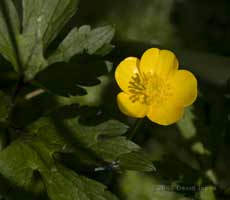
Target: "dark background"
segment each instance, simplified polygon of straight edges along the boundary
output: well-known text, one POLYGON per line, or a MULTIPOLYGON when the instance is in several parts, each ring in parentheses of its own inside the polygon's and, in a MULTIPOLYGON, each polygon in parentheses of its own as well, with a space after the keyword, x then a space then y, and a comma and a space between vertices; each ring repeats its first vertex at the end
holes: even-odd
POLYGON ((94 26, 101 25, 110 24, 114 26, 116 30, 115 44, 118 44, 114 52, 122 58, 130 54, 139 55, 148 47, 155 46, 174 50, 178 55, 182 66, 190 67, 202 80, 211 84, 215 87, 225 88, 230 74, 230 7, 230 2, 227 0, 139 0, 99 0, 95 1, 89 0, 80 1, 79 10, 71 23, 78 24, 90 24, 94 26))

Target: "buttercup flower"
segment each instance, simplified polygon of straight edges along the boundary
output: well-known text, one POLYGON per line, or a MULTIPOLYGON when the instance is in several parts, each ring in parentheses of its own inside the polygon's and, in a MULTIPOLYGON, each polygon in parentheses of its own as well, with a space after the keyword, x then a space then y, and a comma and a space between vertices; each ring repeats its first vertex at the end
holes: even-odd
POLYGON ((135 57, 129 57, 123 60, 118 66, 115 72, 115 78, 119 86, 123 92, 120 92, 117 96, 118 107, 123 113, 131 117, 142 118, 146 116, 152 121, 161 125, 169 125, 178 121, 183 116, 184 108, 192 104, 195 100, 197 96, 197 81, 194 75, 190 72, 186 70, 178 70, 179 63, 173 52, 166 50, 160 50, 156 48, 151 48, 144 52, 140 60, 135 57))

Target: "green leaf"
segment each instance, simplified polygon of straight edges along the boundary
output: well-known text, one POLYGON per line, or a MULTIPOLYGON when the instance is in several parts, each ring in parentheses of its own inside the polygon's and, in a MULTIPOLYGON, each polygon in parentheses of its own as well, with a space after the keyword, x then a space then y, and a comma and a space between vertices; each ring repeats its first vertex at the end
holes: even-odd
POLYGON ((36 45, 36 37, 41 38, 44 49, 54 40, 57 35, 68 21, 75 13, 77 8, 78 0, 23 0, 23 33, 25 36, 30 35, 34 36, 31 46, 36 45))
POLYGON ((153 164, 151 160, 151 159, 148 154, 147 154, 142 150, 138 150, 140 151, 137 151, 126 154, 121 155, 119 159, 120 161, 120 167, 125 169, 139 171, 147 172, 156 171, 156 169, 153 164))
POLYGON ((112 45, 109 44, 114 36, 114 29, 109 26, 100 27, 91 30, 90 26, 83 26, 79 28, 74 28, 67 36, 50 57, 47 60, 44 55, 49 45, 55 39, 69 19, 75 14, 77 8, 78 0, 23 0, 22 3, 23 11, 22 30, 19 34, 19 21, 15 7, 11 0, 4 0, 5 10, 1 6, 0 13, 0 51, 4 56, 7 59, 11 62, 17 72, 23 73, 26 80, 31 80, 41 71, 50 65, 57 62, 64 61, 68 61, 75 55, 85 52, 90 55, 95 54, 100 55, 104 55, 112 49, 112 45), (5 16, 7 12, 9 16, 5 16))
POLYGON ((29 80, 33 79, 36 74, 42 70, 47 66, 47 62, 44 57, 43 53, 43 49, 42 38, 38 36, 35 38, 32 31, 32 33, 28 33, 27 35, 22 35, 18 36, 18 40, 20 53, 21 61, 22 59, 23 68, 25 76, 26 79, 29 80))
POLYGON ((52 42, 63 27, 73 14, 75 13, 78 0, 41 0, 24 0, 23 6, 24 10, 23 33, 18 38, 21 55, 25 71, 25 76, 27 80, 33 79, 36 74, 44 69, 51 64, 62 61, 69 61, 74 55, 83 53, 85 51, 91 55, 102 49, 107 44, 107 50, 103 50, 108 52, 109 44, 114 34, 114 30, 111 26, 102 27, 91 30, 89 25, 78 28, 80 29, 75 28, 71 31, 53 54, 46 60, 43 55, 48 45, 52 42))
POLYGON ((20 52, 25 72, 26 79, 30 80, 40 71, 49 65, 48 64, 43 55, 45 51, 49 44, 53 41, 64 26, 67 22, 74 14, 76 12, 78 0, 23 0, 23 31, 18 40, 20 52))
POLYGON ((11 62, 15 69, 15 70, 19 72, 18 66, 19 64, 16 58, 16 52, 13 39, 12 37, 14 36, 16 38, 19 33, 19 20, 17 12, 15 7, 11 0, 2 0, 0 3, 0 52, 4 57, 6 59, 11 62))
POLYGON ((49 147, 53 149, 53 152, 63 152, 66 148, 70 148, 72 152, 80 150, 77 148, 85 148, 93 152, 93 155, 97 156, 106 161, 110 162, 119 158, 122 154, 126 154, 139 149, 137 145, 127 140, 123 137, 121 135, 125 133, 128 127, 122 123, 115 120, 111 120, 100 124, 95 126, 87 126, 80 123, 78 117, 56 121, 51 118, 43 118, 31 126, 29 130, 35 134, 45 142, 49 144, 49 147), (62 133, 65 132, 65 135, 62 133))
POLYGON ((189 139, 195 136, 197 131, 194 123, 195 115, 193 114, 194 110, 194 108, 195 107, 191 106, 187 108, 186 107, 184 116, 177 124, 177 125, 181 133, 184 138, 189 139))
POLYGON ((96 53, 100 51, 100 49, 103 53, 102 48, 109 48, 108 46, 112 39, 114 35, 114 30, 111 26, 107 26, 101 27, 94 29, 92 29, 92 31, 90 26, 84 25, 86 26, 83 26, 78 29, 77 28, 73 29, 65 39, 59 46, 52 56, 50 56, 49 60, 49 64, 62 61, 69 61, 74 55, 83 53, 84 51, 91 55, 96 53))
POLYGON ((84 144, 88 146, 90 146, 94 144, 98 141, 98 137, 101 136, 107 136, 112 137, 119 136, 123 134, 127 131, 128 127, 122 123, 118 121, 114 120, 110 120, 108 121, 95 126, 89 126, 81 124, 78 117, 77 117, 62 120, 58 119, 57 122, 63 123, 61 124, 56 124, 56 123, 55 119, 49 118, 42 118, 30 126, 29 130, 35 134, 40 137, 44 137, 44 139, 52 141, 52 137, 57 137, 56 141, 58 141, 58 139, 64 139, 60 136, 56 135, 58 132, 60 127, 58 125, 62 126, 63 124, 64 128, 68 128, 67 133, 65 134, 72 133, 75 138, 79 140, 84 144), (50 128, 50 132, 47 133, 47 132, 50 128))
POLYGON ((109 138, 100 139, 97 143, 91 146, 91 148, 97 155, 101 155, 102 156, 104 160, 111 162, 114 160, 117 160, 121 155, 132 152, 133 151, 139 150, 139 147, 134 143, 128 140, 124 137, 114 137, 113 139, 109 138))
MULTIPOLYGON (((29 191, 34 191, 35 181, 34 176, 35 170, 40 174, 48 195, 51 200, 65 200, 72 199, 70 200, 79 199, 94 200, 96 199, 101 200, 105 200, 116 199, 114 195, 113 195, 107 191, 105 186, 97 182, 87 178, 79 176, 74 172, 56 164, 52 157, 49 151, 41 141, 36 139, 32 141, 29 137, 24 144, 21 140, 16 141, 7 148, 4 151, 0 152, 0 173, 8 180, 16 185, 16 186, 29 191)), ((44 192, 44 190, 40 190, 40 192, 44 192)))
MULTIPOLYGON (((144 171, 152 171, 155 169, 149 156, 141 150, 141 148, 134 143, 122 136, 127 130, 127 126, 120 122, 115 120, 110 120, 95 126, 87 126, 80 123, 78 117, 55 121, 51 118, 42 118, 31 126, 29 130, 47 144, 51 153, 60 152, 66 154, 72 153, 72 159, 76 159, 80 163, 84 165, 99 166, 105 164, 95 160, 97 159, 111 163, 116 160, 120 169, 126 169, 144 171)), ((57 114, 55 114, 56 118, 57 114)))
POLYGON ((23 8, 23 13, 22 32, 23 33, 19 34, 19 24, 20 24, 17 12, 13 3, 12 0, 5 0, 1 2, 0 13, 0 53, 2 53, 5 58, 11 62, 17 72, 19 72, 19 65, 22 65, 23 71, 25 71, 25 75, 28 80, 32 79, 36 74, 47 66, 47 63, 43 55, 45 51, 48 46, 55 38, 67 22, 74 14, 76 12, 78 0, 22 0, 23 8), (21 63, 18 63, 17 57, 19 57, 21 63))
POLYGON ((99 50, 106 44, 108 45, 111 41, 113 39, 114 35, 115 32, 113 27, 109 26, 103 26, 105 27, 101 27, 94 29, 89 33, 88 37, 88 41, 86 47, 86 51, 91 55, 95 53, 99 50))
POLYGON ((21 141, 19 142, 15 142, 2 151, 0 153, 0 174, 1 174, 8 180, 16 186, 19 187, 23 188, 27 190, 31 189, 33 177, 34 177, 34 171, 42 167, 42 163, 38 156, 27 144, 21 142, 21 141))
POLYGON ((60 166, 50 171, 42 171, 42 176, 44 177, 44 181, 46 186, 47 192, 51 200, 116 200, 117 198, 113 195, 107 191, 105 186, 97 182, 87 178, 78 175, 72 171, 60 166))
POLYGON ((75 133, 76 131, 76 136, 84 143, 89 146, 91 146, 100 141, 101 140, 105 140, 122 135, 127 131, 128 127, 124 124, 116 120, 111 120, 107 121, 95 126, 90 126, 84 125, 79 122, 78 118, 72 118, 74 119, 69 119, 65 120, 65 122, 68 126, 72 128, 75 133), (86 132, 87 134, 87 135, 85 134, 86 132), (98 137, 102 136, 101 137, 101 138, 98 137))

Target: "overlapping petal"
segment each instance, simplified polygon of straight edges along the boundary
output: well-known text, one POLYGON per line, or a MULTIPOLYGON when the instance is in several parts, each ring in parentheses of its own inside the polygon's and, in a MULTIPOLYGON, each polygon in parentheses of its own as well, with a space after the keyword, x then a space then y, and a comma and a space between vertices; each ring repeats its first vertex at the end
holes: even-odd
POLYGON ((155 72, 159 62, 160 52, 160 50, 156 48, 153 48, 146 50, 142 56, 140 62, 140 71, 143 73, 153 73, 155 72))
POLYGON ((140 71, 143 73, 155 73, 158 75, 165 77, 172 75, 177 70, 179 65, 178 60, 173 52, 166 50, 160 50, 156 48, 151 48, 144 52, 144 53, 140 61, 140 71))
POLYGON ((121 62, 116 69, 115 74, 115 78, 119 86, 123 91, 128 92, 129 90, 129 83, 132 79, 133 76, 135 76, 135 74, 139 73, 138 64, 139 66, 139 59, 134 57, 128 57, 121 62))
POLYGON ((188 106, 190 105, 196 100, 198 91, 197 90, 197 81, 194 75, 190 72, 186 70, 178 70, 175 74, 170 81, 173 88, 172 89, 174 101, 182 106, 188 106))
POLYGON ((142 118, 146 116, 148 108, 148 106, 139 102, 140 101, 132 102, 130 99, 130 95, 123 92, 122 92, 117 95, 117 100, 119 109, 125 114, 131 117, 133 117, 142 118))
POLYGON ((176 105, 169 101, 170 102, 163 103, 160 105, 153 104, 149 107, 148 111, 147 116, 150 120, 158 124, 163 125, 170 125, 178 121, 182 117, 184 112, 184 108, 178 105, 176 105))

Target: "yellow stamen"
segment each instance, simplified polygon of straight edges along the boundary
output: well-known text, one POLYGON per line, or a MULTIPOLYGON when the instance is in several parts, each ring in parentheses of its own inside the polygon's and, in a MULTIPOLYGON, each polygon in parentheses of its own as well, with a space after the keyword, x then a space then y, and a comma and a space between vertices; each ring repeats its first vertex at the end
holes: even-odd
POLYGON ((163 101, 167 101, 167 97, 172 95, 171 94, 171 88, 167 81, 163 79, 157 75, 152 73, 142 74, 141 75, 136 73, 132 78, 132 79, 129 83, 128 87, 131 94, 130 99, 134 104, 137 100, 138 101, 143 104, 149 105, 154 104, 158 104, 162 102, 163 101))

